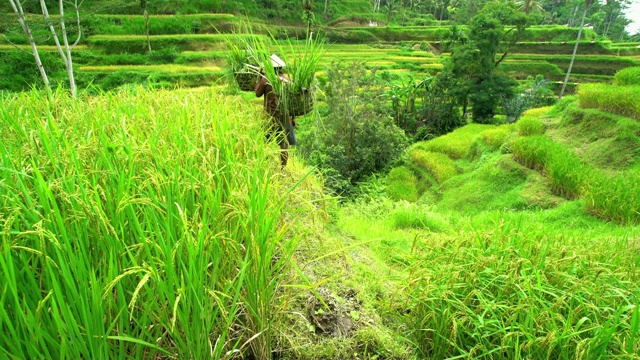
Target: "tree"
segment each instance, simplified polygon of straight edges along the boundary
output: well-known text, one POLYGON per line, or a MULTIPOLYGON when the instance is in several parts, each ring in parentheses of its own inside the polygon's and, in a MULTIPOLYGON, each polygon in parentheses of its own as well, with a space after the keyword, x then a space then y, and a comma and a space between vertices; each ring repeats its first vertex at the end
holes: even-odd
POLYGON ((465 114, 469 103, 473 104, 473 121, 482 123, 491 122, 499 104, 511 96, 515 82, 506 75, 496 71, 501 63, 506 59, 512 47, 535 18, 517 10, 515 3, 502 1, 487 4, 479 13, 472 18, 468 26, 468 36, 465 40, 457 32, 451 56, 445 66, 444 72, 449 73, 455 84, 450 91, 450 95, 456 98, 465 114))
MULTIPOLYGON (((75 12, 77 24, 77 38, 73 44, 69 43, 68 33, 66 24, 65 5, 65 1, 61 0, 58 1, 58 19, 55 20, 50 17, 48 7, 45 0, 39 0, 40 7, 44 20, 44 25, 50 32, 59 54, 65 65, 69 82, 70 90, 73 97, 76 97, 77 93, 73 69, 73 64, 71 50, 77 45, 81 38, 82 33, 80 23, 79 9, 81 2, 77 0, 67 2, 72 4, 75 12), (62 38, 62 43, 60 40, 60 35, 62 38)), ((17 16, 20 26, 27 37, 31 46, 34 58, 46 88, 50 91, 50 83, 37 50, 37 46, 30 27, 26 21, 25 13, 20 0, 9 0, 10 5, 17 16)))
POLYGON ((149 29, 149 17, 147 9, 147 6, 148 0, 140 0, 140 6, 142 9, 145 22, 145 27, 146 37, 147 39, 148 51, 151 52, 151 47, 149 29))
POLYGON ((571 72, 574 63, 582 33, 586 16, 590 6, 593 2, 593 0, 585 0, 583 13, 576 41, 570 62, 564 82, 560 93, 559 98, 563 97, 571 72))
POLYGON ((308 139, 301 143, 310 144, 309 148, 301 150, 307 154, 309 162, 317 166, 325 174, 326 184, 336 192, 342 194, 350 194, 354 185, 376 172, 384 170, 404 151, 407 141, 404 131, 393 124, 393 120, 381 113, 382 88, 376 82, 375 71, 369 72, 362 63, 338 64, 333 63, 327 70, 327 83, 325 90, 328 113, 322 125, 318 125, 317 130, 313 132, 314 139, 308 139))
POLYGON ((27 37, 32 50, 32 54, 34 58, 39 72, 47 90, 50 91, 50 83, 44 67, 41 60, 33 35, 29 26, 27 23, 24 11, 21 4, 20 0, 9 0, 9 4, 17 16, 20 25, 23 31, 27 37))

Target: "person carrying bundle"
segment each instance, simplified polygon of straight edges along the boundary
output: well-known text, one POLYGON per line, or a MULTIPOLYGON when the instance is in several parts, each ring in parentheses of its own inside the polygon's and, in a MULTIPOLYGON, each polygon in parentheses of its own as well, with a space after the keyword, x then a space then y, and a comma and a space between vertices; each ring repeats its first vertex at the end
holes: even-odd
MULTIPOLYGON (((272 120, 267 135, 267 140, 270 140, 274 136, 281 150, 280 157, 282 169, 286 166, 288 161, 288 147, 297 145, 295 134, 295 129, 296 125, 293 117, 286 115, 279 105, 279 100, 277 95, 273 90, 273 86, 269 82, 263 71, 261 71, 260 79, 257 83, 255 89, 256 98, 264 96, 264 110, 269 115, 272 120)), ((273 53, 270 57, 274 72, 278 75, 279 80, 287 83, 291 81, 284 73, 283 69, 286 65, 284 61, 273 53)))

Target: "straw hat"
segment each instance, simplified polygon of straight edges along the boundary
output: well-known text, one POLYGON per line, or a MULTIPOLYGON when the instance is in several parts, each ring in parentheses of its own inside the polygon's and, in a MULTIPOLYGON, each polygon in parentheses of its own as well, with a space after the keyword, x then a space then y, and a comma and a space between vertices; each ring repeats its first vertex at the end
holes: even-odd
POLYGON ((275 54, 270 55, 270 59, 274 68, 281 68, 286 66, 286 63, 279 57, 275 54))

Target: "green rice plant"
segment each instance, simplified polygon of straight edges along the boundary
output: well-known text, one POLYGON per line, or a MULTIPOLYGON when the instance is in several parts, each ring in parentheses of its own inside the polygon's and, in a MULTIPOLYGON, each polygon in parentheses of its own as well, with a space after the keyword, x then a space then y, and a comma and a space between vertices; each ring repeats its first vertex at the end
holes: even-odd
POLYGON ((618 223, 631 225, 636 224, 640 221, 640 171, 636 170, 632 170, 621 174, 617 176, 612 176, 597 172, 592 173, 587 181, 587 186, 584 192, 584 200, 587 211, 593 213, 599 217, 617 222, 618 223))
POLYGON ((523 116, 526 116, 539 117, 547 115, 553 108, 553 106, 546 106, 542 107, 536 108, 526 110, 523 114, 523 116))
POLYGON ((634 85, 640 85, 640 65, 635 67, 629 67, 621 70, 616 73, 614 77, 614 84, 619 86, 634 85))
POLYGON ((439 232, 447 229, 449 224, 441 215, 430 211, 426 207, 415 204, 408 204, 400 204, 394 209, 390 215, 393 221, 393 226, 398 229, 422 229, 433 232, 439 232))
POLYGON ((482 139, 490 148, 494 150, 499 148, 511 137, 515 130, 515 127, 512 125, 504 125, 493 129, 486 130, 479 134, 482 139))
POLYGON ((513 152, 516 160, 528 167, 544 172, 550 178, 552 189, 561 196, 569 198, 575 198, 581 195, 586 182, 592 171, 590 166, 585 163, 572 151, 568 149, 563 145, 555 142, 544 135, 533 135, 535 136, 522 137, 515 139, 512 144, 513 152))
POLYGON ((595 108, 616 114, 630 117, 640 121, 640 102, 636 100, 640 97, 640 85, 628 86, 622 86, 599 84, 581 84, 578 88, 577 96, 581 107, 586 108, 595 108))
POLYGON ((450 133, 425 142, 419 142, 413 146, 422 149, 426 151, 442 153, 447 155, 452 159, 460 159, 466 157, 475 139, 479 137, 482 132, 496 127, 494 125, 478 124, 470 124, 459 128, 450 133))
POLYGON ((414 149, 408 154, 413 163, 426 170, 434 176, 440 184, 441 183, 458 174, 458 172, 453 161, 446 154, 425 151, 420 149, 414 149))
POLYGON ((241 99, 219 97, 210 89, 192 92, 148 91, 138 89, 72 99, 63 90, 48 97, 43 93, 24 93, 4 97, 0 117, 0 268, 3 277, 0 304, 0 357, 17 358, 130 358, 223 358, 243 354, 259 359, 270 359, 276 327, 287 292, 281 285, 289 277, 288 264, 297 239, 294 233, 283 236, 291 220, 285 222, 280 213, 288 184, 283 186, 275 172, 278 167, 277 154, 266 146, 257 110, 242 105, 241 99))
POLYGON ((411 170, 404 166, 400 166, 392 169, 386 177, 387 181, 386 192, 389 197, 395 200, 403 200, 413 202, 417 201, 419 194, 416 185, 417 181, 416 177, 411 170))
POLYGON ((529 115, 529 116, 525 115, 516 122, 516 126, 518 130, 518 134, 521 136, 540 135, 545 132, 545 126, 541 120, 537 117, 529 115))
POLYGON ((411 300, 403 305, 408 339, 418 350, 417 358, 530 359, 545 359, 636 358, 639 350, 637 339, 640 284, 632 273, 638 270, 634 241, 627 238, 586 241, 582 237, 550 236, 543 231, 523 231, 526 225, 518 221, 503 222, 490 231, 472 231, 452 237, 429 236, 428 246, 413 246, 411 255, 410 278, 405 290, 411 300))

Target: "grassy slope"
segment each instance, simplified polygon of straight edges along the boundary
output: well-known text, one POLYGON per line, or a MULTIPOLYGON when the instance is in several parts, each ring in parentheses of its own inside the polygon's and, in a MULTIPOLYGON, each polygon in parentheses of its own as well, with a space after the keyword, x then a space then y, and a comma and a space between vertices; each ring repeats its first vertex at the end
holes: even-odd
POLYGON ((605 354, 612 358, 638 358, 637 332, 639 327, 640 310, 636 307, 640 300, 640 262, 637 255, 640 228, 603 221, 589 214, 583 200, 565 198, 559 195, 547 173, 530 169, 518 163, 511 153, 510 139, 547 130, 548 136, 577 150, 579 158, 611 175, 635 167, 639 158, 636 151, 627 152, 630 136, 616 136, 623 131, 637 133, 637 122, 608 114, 576 108, 575 101, 567 100, 548 116, 549 109, 534 110, 524 117, 543 122, 543 127, 534 127, 530 123, 493 127, 469 125, 443 137, 414 145, 401 169, 410 168, 415 176, 396 175, 406 170, 392 172, 389 196, 411 199, 417 187, 423 196, 416 202, 394 201, 374 186, 368 187, 369 201, 362 200, 343 207, 337 221, 338 229, 360 241, 372 241, 368 248, 391 269, 382 277, 400 288, 393 301, 383 302, 390 322, 406 326, 402 332, 418 347, 418 358, 441 358, 455 356, 479 358, 552 358, 559 359, 588 358, 605 354), (447 167, 428 165, 415 155, 416 151, 439 152, 453 160, 459 174, 443 182, 434 181, 447 167))

